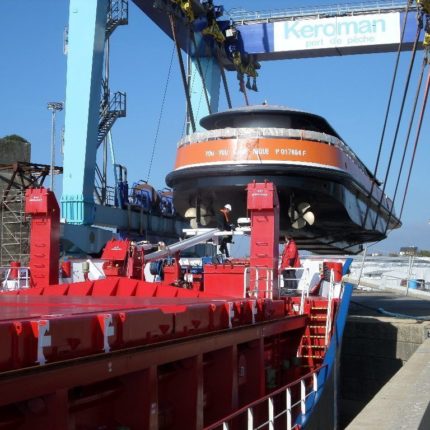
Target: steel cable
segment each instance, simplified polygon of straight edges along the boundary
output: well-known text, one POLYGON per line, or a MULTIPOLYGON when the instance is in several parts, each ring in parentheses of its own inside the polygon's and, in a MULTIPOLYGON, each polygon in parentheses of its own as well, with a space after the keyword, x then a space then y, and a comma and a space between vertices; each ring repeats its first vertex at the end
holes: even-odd
POLYGON ((412 111, 405 143, 398 175, 397 178, 395 189, 387 222, 384 235, 386 234, 389 227, 389 225, 392 215, 400 181, 402 174, 407 151, 409 144, 410 137, 413 126, 414 121, 420 92, 422 85, 424 74, 425 67, 427 63, 426 57, 425 59, 424 57, 422 66, 418 83, 417 90, 412 111))
POLYGON ((376 216, 373 228, 376 228, 376 225, 379 218, 379 212, 381 205, 384 196, 389 175, 391 169, 391 165, 397 141, 398 134, 400 129, 400 125, 402 120, 404 108, 409 88, 410 80, 412 73, 416 55, 417 50, 417 46, 422 29, 422 25, 418 26, 416 36, 413 47, 411 60, 409 66, 407 77, 402 99, 400 110, 396 126, 395 132, 391 149, 386 174, 383 183, 382 191, 381 196, 378 203, 376 216))
MULTIPOLYGON (((199 97, 198 105, 197 106, 197 110, 196 114, 197 118, 199 118, 201 105, 202 104, 202 100, 203 92, 205 91, 201 91, 199 97)), ((206 65, 204 75, 206 79, 209 67, 209 62, 207 62, 206 65)), ((192 85, 190 91, 191 94, 192 90, 193 85, 192 85)), ((209 114, 211 114, 211 110, 209 110, 209 114)))
POLYGON ((155 153, 156 146, 158 142, 158 138, 165 104, 167 92, 168 87, 170 79, 172 67, 174 54, 175 50, 175 46, 173 45, 168 71, 167 78, 163 93, 161 105, 155 134, 154 141, 152 148, 150 160, 149 164, 147 177, 146 181, 149 182, 151 172, 155 153))
POLYGON ((218 64, 219 70, 220 68, 221 76, 226 96, 227 104, 229 109, 232 109, 232 104, 230 94, 226 77, 224 67, 221 62, 219 51, 217 46, 216 51, 216 56, 218 64))
POLYGON ((196 130, 195 121, 191 101, 189 92, 189 88, 186 75, 185 68, 183 60, 180 46, 176 36, 176 28, 174 19, 173 15, 169 14, 169 18, 170 22, 173 39, 175 43, 176 47, 177 54, 180 67, 181 75, 185 92, 186 99, 187 103, 187 106, 189 113, 192 130, 194 133, 196 130))
POLYGON ((425 90, 423 102, 417 129, 413 152, 409 169, 408 176, 405 188, 401 209, 399 218, 401 217, 403 212, 404 206, 408 191, 410 180, 411 175, 413 168, 416 152, 418 144, 422 126, 424 114, 425 113, 428 96, 430 85, 430 68, 429 70, 425 90))
MULTIPOLYGON (((191 67, 191 61, 190 56, 188 56, 187 61, 187 80, 190 93, 191 91, 192 93, 195 79, 195 74, 197 73, 196 68, 192 68, 192 73, 190 73, 191 67)), ((185 134, 189 134, 189 114, 187 110, 185 116, 185 121, 184 121, 181 133, 181 137, 184 137, 185 134)))
POLYGON ((379 145, 377 157, 374 171, 373 175, 371 188, 370 192, 368 196, 369 203, 367 206, 365 215, 363 223, 363 228, 365 228, 368 215, 370 207, 371 199, 373 195, 374 186, 377 180, 376 178, 380 161, 383 143, 389 115, 395 84, 397 78, 397 74, 401 51, 403 43, 405 31, 409 9, 410 4, 408 0, 407 3, 404 19, 402 27, 400 43, 398 48, 396 60, 391 84, 390 93, 387 105, 386 113, 379 145))

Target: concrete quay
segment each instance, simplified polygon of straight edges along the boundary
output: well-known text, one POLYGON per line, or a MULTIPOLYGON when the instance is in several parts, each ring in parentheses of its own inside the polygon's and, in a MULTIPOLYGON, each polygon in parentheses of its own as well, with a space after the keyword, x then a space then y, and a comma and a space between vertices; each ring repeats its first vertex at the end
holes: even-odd
POLYGON ((430 429, 430 352, 430 294, 408 295, 384 291, 367 291, 355 290, 352 298, 348 320, 344 335, 342 350, 340 376, 340 427, 349 430, 430 429), (392 317, 389 313, 413 318, 392 317), (377 310, 382 308, 387 314, 377 310))

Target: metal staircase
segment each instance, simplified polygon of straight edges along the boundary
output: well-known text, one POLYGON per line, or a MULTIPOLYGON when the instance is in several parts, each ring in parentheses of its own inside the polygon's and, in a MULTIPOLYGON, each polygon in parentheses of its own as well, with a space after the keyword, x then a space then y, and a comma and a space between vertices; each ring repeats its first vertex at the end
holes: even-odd
POLYGON ((126 116, 126 92, 115 92, 112 98, 103 97, 100 108, 100 117, 98 129, 98 134, 97 141, 99 147, 105 138, 115 122, 118 118, 126 116))
POLYGON ((128 25, 128 0, 112 0, 110 4, 107 16, 106 29, 106 38, 109 38, 110 36, 117 27, 121 25, 128 25))
POLYGON ((312 367, 321 365, 327 348, 330 333, 327 333, 327 327, 331 327, 331 324, 327 324, 329 314, 328 310, 329 306, 329 301, 315 299, 317 300, 309 300, 307 312, 309 314, 310 322, 301 340, 298 351, 298 356, 306 359, 312 367))

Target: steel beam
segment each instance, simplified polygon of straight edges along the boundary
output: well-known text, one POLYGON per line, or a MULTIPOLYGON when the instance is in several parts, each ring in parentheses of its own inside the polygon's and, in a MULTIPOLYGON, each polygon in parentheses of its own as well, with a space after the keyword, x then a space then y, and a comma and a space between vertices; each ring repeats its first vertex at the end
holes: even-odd
POLYGON ((93 196, 94 186, 100 101, 106 24, 108 6, 109 0, 70 0, 68 46, 66 103, 64 159, 63 193, 61 201, 62 216, 69 224, 92 224, 94 217, 94 200, 93 196))
POLYGON ((211 56, 197 59, 194 55, 191 59, 191 67, 189 73, 191 77, 190 88, 190 97, 196 125, 196 131, 201 131, 205 129, 200 126, 200 119, 212 113, 218 112, 221 80, 221 72, 217 60, 211 56), (205 86, 209 102, 209 107, 205 99, 205 86), (197 62, 198 60, 200 64, 200 74, 197 62))
POLYGON ((159 343, 149 347, 137 347, 110 353, 98 354, 63 362, 47 364, 42 366, 0 373, 0 406, 10 404, 55 392, 58 387, 69 388, 81 385, 86 385, 139 371, 156 366, 196 356, 209 352, 268 337, 278 335, 295 330, 304 329, 308 320, 307 316, 296 316, 245 327, 221 331, 217 334, 211 333, 204 335, 194 336, 190 339, 177 340, 159 343))

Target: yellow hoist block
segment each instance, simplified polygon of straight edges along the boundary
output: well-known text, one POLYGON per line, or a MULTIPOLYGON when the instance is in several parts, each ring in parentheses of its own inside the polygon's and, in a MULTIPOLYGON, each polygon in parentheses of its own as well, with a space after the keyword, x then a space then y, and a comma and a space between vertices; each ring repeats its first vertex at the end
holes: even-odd
POLYGON ((430 0, 417 0, 417 5, 419 5, 421 6, 423 11, 427 14, 430 14, 430 0))
POLYGON ((215 40, 217 42, 221 44, 225 42, 225 37, 221 30, 215 20, 211 25, 202 30, 202 34, 206 36, 212 36, 215 40))
POLYGON ((192 7, 191 1, 189 0, 171 0, 171 1, 179 6, 189 21, 189 22, 193 22, 195 19, 194 13, 192 7))
POLYGON ((430 35, 429 33, 425 33, 423 42, 423 46, 428 49, 430 46, 430 35))
POLYGON ((256 64, 252 62, 245 66, 242 61, 241 55, 240 52, 234 52, 233 55, 233 63, 237 71, 240 73, 248 76, 254 78, 258 77, 258 73, 256 69, 256 66, 260 64, 256 64))

